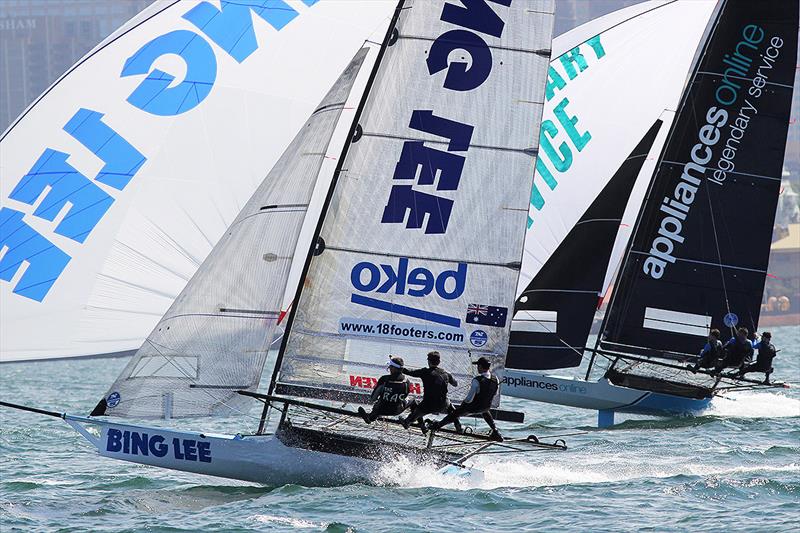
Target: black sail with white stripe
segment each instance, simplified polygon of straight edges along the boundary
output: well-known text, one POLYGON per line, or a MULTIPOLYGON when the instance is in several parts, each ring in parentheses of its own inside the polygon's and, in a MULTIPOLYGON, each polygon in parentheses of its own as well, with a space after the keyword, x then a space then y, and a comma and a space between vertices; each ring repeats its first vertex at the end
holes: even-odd
POLYGON ((540 370, 573 367, 581 363, 582 355, 603 290, 604 278, 621 221, 634 185, 662 125, 662 120, 657 120, 644 136, 588 209, 517 299, 506 368, 529 370, 540 370))
POLYGON ((798 34, 798 2, 779 0, 723 0, 694 68, 666 146, 660 160, 617 282, 602 334, 602 347, 624 353, 664 356, 665 352, 696 353, 711 327, 719 328, 727 339, 737 325, 756 331, 765 279, 789 121, 798 34))

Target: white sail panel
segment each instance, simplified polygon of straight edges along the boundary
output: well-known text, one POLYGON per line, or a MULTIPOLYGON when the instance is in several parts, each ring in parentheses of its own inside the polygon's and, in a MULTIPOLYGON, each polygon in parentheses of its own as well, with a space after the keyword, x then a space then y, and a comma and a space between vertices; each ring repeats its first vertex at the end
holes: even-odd
POLYGON ((407 366, 423 366, 427 351, 439 350, 443 368, 463 378, 454 398, 464 393, 473 370, 469 362, 481 355, 493 358, 496 369, 503 366, 521 257, 523 235, 535 158, 553 21, 551 1, 473 2, 463 4, 441 1, 404 1, 341 169, 321 230, 319 245, 309 267, 280 367, 279 386, 307 386, 349 392, 362 388, 365 376, 378 376, 389 354, 404 356, 407 366))
POLYGON ((0 137, 0 207, 5 215, 0 226, 0 361, 103 354, 137 349, 227 228, 364 40, 376 32, 382 36, 395 0, 252 0, 246 3, 193 0, 163 0, 154 3, 95 48, 58 80, 0 137), (64 176, 60 190, 48 193, 46 176, 64 176), (59 193, 67 194, 71 205, 58 203, 59 193), (233 30, 240 40, 225 40, 233 30))
MULTIPOLYGON (((541 147, 531 200, 522 273, 519 280, 518 295, 524 290, 655 121, 666 111, 675 111, 697 48, 716 4, 716 0, 654 0, 623 9, 587 23, 553 40, 553 52, 541 136, 541 147)), ((618 264, 643 198, 650 177, 643 174, 643 180, 634 190, 619 233, 617 246, 610 262, 612 274, 618 264)))
POLYGON ((101 404, 100 411, 117 416, 158 417, 165 418, 219 414, 236 410, 243 400, 236 391, 242 389, 254 391, 258 385, 276 325, 281 315, 281 305, 295 250, 315 184, 340 115, 367 52, 365 47, 358 54, 314 112, 221 239, 113 385, 101 404))

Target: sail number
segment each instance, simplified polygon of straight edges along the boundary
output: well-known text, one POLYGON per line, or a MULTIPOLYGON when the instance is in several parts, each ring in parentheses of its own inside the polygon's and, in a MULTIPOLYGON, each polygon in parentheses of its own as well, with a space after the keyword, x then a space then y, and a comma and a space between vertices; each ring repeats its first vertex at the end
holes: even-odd
POLYGON ((172 457, 178 460, 212 463, 211 442, 184 438, 172 438, 171 442, 163 436, 157 434, 151 435, 134 431, 122 431, 110 427, 107 432, 106 452, 121 453, 130 455, 153 456, 161 458, 166 456, 171 452, 172 457))

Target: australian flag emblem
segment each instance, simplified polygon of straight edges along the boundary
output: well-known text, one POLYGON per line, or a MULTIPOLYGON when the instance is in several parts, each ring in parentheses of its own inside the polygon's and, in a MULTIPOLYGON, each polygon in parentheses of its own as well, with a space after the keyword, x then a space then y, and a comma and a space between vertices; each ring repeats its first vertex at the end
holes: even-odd
POLYGON ((493 327, 505 327, 508 313, 508 308, 502 307, 489 306, 478 304, 469 304, 467 310, 466 319, 466 323, 471 324, 488 326, 493 327))

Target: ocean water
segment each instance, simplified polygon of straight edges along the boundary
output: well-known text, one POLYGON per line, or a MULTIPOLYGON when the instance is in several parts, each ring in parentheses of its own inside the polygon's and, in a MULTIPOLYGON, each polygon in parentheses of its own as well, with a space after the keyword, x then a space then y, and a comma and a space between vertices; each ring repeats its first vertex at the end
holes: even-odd
MULTIPOLYGON (((594 428, 596 413, 505 398, 503 408, 526 411, 524 426, 503 425, 507 435, 558 435, 582 432, 565 438, 570 448, 563 452, 542 452, 520 457, 484 458, 477 461, 487 474, 480 483, 437 475, 434 469, 402 462, 387 464, 372 483, 330 488, 305 487, 301 483, 271 487, 158 469, 102 458, 61 420, 0 408, 0 531, 343 531, 638 531, 795 531, 800 523, 800 326, 773 329, 779 352, 774 378, 790 382, 794 388, 739 392, 713 402, 711 408, 700 416, 664 418, 617 414, 617 426, 602 430, 594 428)), ((105 359, 0 365, 0 400, 86 415, 122 368, 125 360, 105 359)), ((199 420, 187 425, 198 430, 234 432, 254 428, 251 417, 215 421, 199 420)))

